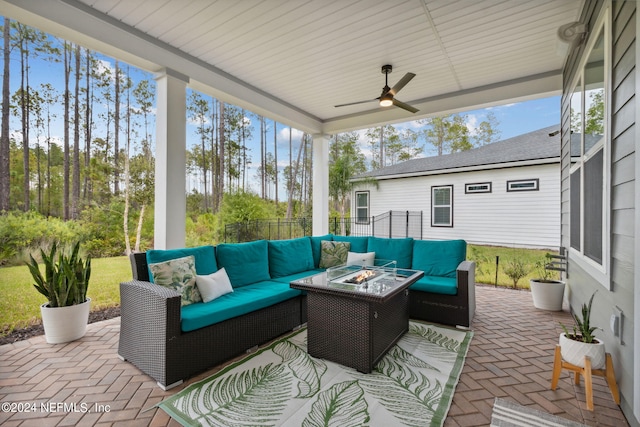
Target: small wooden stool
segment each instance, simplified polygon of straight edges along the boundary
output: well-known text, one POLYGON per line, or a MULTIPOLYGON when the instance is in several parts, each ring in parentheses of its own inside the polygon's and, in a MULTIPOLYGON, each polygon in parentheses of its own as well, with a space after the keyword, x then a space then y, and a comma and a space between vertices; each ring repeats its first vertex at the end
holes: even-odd
POLYGON ((587 409, 593 411, 594 409, 593 400, 592 379, 592 375, 602 376, 606 379, 613 398, 616 404, 620 406, 620 397, 613 367, 611 355, 606 352, 606 358, 605 369, 591 369, 591 361, 589 357, 585 355, 585 367, 583 368, 562 360, 560 345, 556 345, 553 372, 551 386, 552 391, 556 389, 562 369, 566 369, 574 372, 574 378, 576 386, 580 384, 580 374, 584 377, 585 381, 586 401, 587 409))

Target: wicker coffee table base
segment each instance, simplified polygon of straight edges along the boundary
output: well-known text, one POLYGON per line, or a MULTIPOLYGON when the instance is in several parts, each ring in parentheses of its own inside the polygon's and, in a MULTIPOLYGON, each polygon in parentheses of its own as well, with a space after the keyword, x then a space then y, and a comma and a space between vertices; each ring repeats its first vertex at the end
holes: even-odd
POLYGON ((328 360, 353 368, 363 373, 370 373, 377 363, 408 329, 409 321, 408 289, 404 289, 385 302, 373 301, 355 296, 323 293, 310 291, 307 295, 308 352, 311 356, 328 360))

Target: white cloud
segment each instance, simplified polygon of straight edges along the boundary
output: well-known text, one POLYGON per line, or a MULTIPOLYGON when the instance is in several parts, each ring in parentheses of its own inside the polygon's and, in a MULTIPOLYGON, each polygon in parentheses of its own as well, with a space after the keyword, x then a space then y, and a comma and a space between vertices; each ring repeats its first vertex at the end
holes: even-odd
POLYGON ((473 136, 477 134, 478 124, 478 118, 476 115, 472 114, 468 114, 467 117, 467 121, 465 124, 468 130, 470 135, 473 136))
MULTIPOLYGON (((285 140, 288 144, 290 132, 290 128, 288 127, 284 127, 286 128, 281 128, 278 133, 278 140, 285 140)), ((305 132, 303 132, 297 129, 293 128, 292 127, 291 132, 292 141, 295 142, 299 143, 304 133, 305 132)))
POLYGON ((115 67, 109 61, 102 59, 97 61, 96 62, 96 66, 98 74, 102 74, 107 71, 109 71, 111 80, 114 81, 115 77, 115 67))

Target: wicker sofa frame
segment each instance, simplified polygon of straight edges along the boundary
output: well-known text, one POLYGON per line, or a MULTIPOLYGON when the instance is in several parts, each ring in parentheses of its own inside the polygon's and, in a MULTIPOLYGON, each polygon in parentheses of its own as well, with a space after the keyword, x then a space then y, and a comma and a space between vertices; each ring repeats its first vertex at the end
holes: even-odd
POLYGON ((121 306, 121 327, 118 353, 121 359, 129 361, 156 380, 159 386, 165 390, 180 384, 183 380, 208 369, 296 328, 306 322, 306 296, 299 296, 253 312, 189 332, 182 332, 180 312, 181 300, 179 292, 150 283, 145 253, 133 253, 130 257, 134 280, 120 284, 121 306))
POLYGON ((454 326, 470 327, 475 313, 476 302, 475 297, 475 262, 471 261, 464 261, 459 264, 456 271, 457 289, 457 295, 448 295, 418 291, 410 287, 409 304, 409 314, 410 318, 454 326))
MULTIPOLYGON (((307 322, 307 295, 302 295, 253 312, 189 332, 181 331, 181 298, 178 292, 149 282, 149 277, 146 253, 135 253, 130 255, 133 280, 120 284, 121 307, 121 325, 118 355, 122 359, 130 362, 156 380, 158 385, 165 390, 180 384, 184 380, 213 367, 296 328, 307 322)), ((409 289, 409 318, 453 326, 470 327, 475 311, 475 262, 463 261, 458 265, 456 273, 457 295, 446 295, 409 289)))

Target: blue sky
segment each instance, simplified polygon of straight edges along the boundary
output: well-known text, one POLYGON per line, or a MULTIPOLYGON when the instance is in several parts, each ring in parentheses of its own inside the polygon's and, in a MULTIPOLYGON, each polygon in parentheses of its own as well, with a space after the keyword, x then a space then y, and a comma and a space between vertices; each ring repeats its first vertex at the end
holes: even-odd
MULTIPOLYGON (((486 118, 486 114, 491 111, 497 119, 501 140, 560 123, 560 96, 554 97, 506 104, 485 109, 459 112, 467 117, 467 126, 471 130, 486 118)), ((40 58, 31 58, 30 85, 38 90, 40 83, 50 83, 61 93, 64 87, 62 63, 50 62, 40 58)), ((277 127, 278 141, 278 160, 280 172, 288 164, 289 154, 289 128, 279 123, 277 127)), ((253 139, 248 143, 253 164, 249 166, 249 173, 253 175, 260 161, 259 131, 261 126, 252 113, 253 139)), ((14 51, 11 64, 11 91, 12 95, 19 87, 20 82, 19 59, 14 51)), ((62 119, 62 102, 60 102, 55 120, 52 127, 53 139, 61 143, 63 134, 62 119)), ((143 77, 153 81, 152 75, 131 67, 130 74, 136 84, 143 77)), ((189 125, 187 129, 187 145, 191 146, 199 142, 194 127, 189 125)), ((267 136, 267 147, 273 151, 273 120, 267 120, 268 129, 267 136)), ((292 143, 294 150, 292 157, 296 157, 302 133, 294 129, 292 143)), ((98 115, 101 111, 96 111, 94 117, 98 124, 98 129, 94 131, 94 136, 104 136, 104 124, 100 130, 101 121, 98 115)), ((115 62, 109 58, 102 57, 103 66, 113 68, 115 62)), ((410 127, 416 130, 414 121, 395 125, 399 129, 410 127)), ((433 147, 425 145, 423 155, 428 156, 436 154, 433 147)), ((20 127, 18 119, 12 116, 12 130, 14 134, 20 127)), ((259 188, 259 180, 251 177, 248 181, 254 190, 259 188)), ((365 139, 361 137, 363 152, 369 152, 365 139)), ((31 132, 31 144, 35 147, 35 132, 31 132)), ((193 176, 190 181, 193 185, 197 181, 193 176)), ((15 139, 22 140, 18 132, 15 139)), ((103 110, 102 106, 96 106, 97 110, 103 110)), ((120 67, 127 67, 122 62, 120 67)), ((281 187, 281 194, 285 194, 281 187)))

